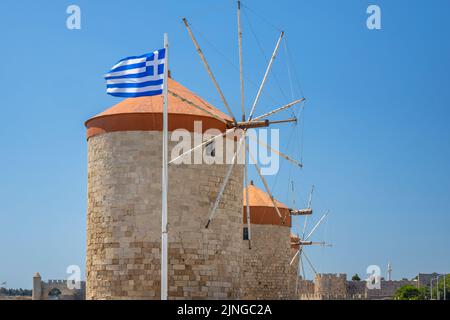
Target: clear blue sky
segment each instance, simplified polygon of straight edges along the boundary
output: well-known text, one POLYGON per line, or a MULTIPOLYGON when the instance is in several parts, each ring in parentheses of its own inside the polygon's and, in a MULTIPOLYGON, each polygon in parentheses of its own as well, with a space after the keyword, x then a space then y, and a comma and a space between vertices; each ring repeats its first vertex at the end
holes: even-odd
MULTIPOLYGON (((295 180, 298 203, 305 204, 310 185, 316 184, 314 203, 318 220, 320 211, 330 209, 333 215, 318 231, 316 239, 333 242, 333 248, 310 248, 309 255, 319 272, 343 272, 364 275, 367 265, 379 264, 384 274, 388 260, 392 261, 394 278, 411 277, 420 272, 450 272, 450 217, 450 135, 449 116, 450 53, 449 34, 450 2, 446 0, 418 1, 349 0, 345 1, 247 1, 247 15, 267 56, 273 50, 278 31, 259 16, 287 32, 287 41, 307 103, 304 116, 303 139, 304 170, 291 170, 284 162, 277 180, 268 178, 277 198, 286 202, 289 176, 295 180), (369 4, 379 4, 382 10, 382 31, 371 31, 366 28, 366 9, 369 4)), ((0 129, 0 282, 7 281, 9 287, 31 287, 31 276, 39 270, 44 278, 64 278, 67 265, 85 263, 87 159, 84 120, 116 103, 119 99, 107 96, 102 75, 120 58, 155 50, 162 46, 162 32, 169 32, 171 43, 171 67, 174 78, 218 106, 222 106, 181 22, 182 15, 188 17, 227 97, 239 113, 239 94, 235 7, 235 1, 129 1, 125 4, 112 1, 39 1, 5 0, 0 15, 1 48, 0 52, 1 124, 0 129), (74 2, 82 9, 82 30, 66 30, 66 7, 74 2)), ((247 105, 251 102, 262 77, 266 64, 244 14, 244 45, 247 82, 247 105)), ((274 65, 274 71, 287 98, 281 94, 276 81, 271 77, 257 113, 266 111, 289 100, 290 94, 284 47, 274 65)), ((282 150, 296 156, 301 141, 294 139, 289 148, 282 146, 282 150)), ((287 124, 281 136, 285 143, 295 127, 287 124)))

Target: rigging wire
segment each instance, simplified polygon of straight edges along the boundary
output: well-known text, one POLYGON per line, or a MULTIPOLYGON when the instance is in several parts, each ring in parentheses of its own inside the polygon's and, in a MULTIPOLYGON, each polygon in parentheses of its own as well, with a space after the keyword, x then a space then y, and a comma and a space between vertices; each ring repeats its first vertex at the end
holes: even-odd
MULTIPOLYGON (((291 130, 286 147, 287 150, 290 150, 290 148, 294 132, 297 132, 297 138, 298 136, 298 127, 299 127, 298 123, 296 123, 292 125, 296 128, 291 130)), ((273 181, 271 191, 272 189, 273 191, 277 184, 279 175, 276 175, 274 182, 273 181)), ((289 166, 288 181, 292 181, 292 166, 289 166)), ((304 109, 304 103, 301 108, 298 108, 298 109, 294 115, 298 120, 298 117, 299 113, 304 109)), ((301 150, 299 149, 303 147, 302 146, 298 148, 300 153, 301 153, 300 158, 301 158, 300 162, 301 164, 303 160, 302 151, 300 151, 301 150)), ((287 203, 289 203, 289 183, 288 186, 288 193, 287 191, 288 198, 287 203)), ((281 165, 284 163, 280 164, 280 168, 281 170, 281 165)))
MULTIPOLYGON (((231 66, 238 73, 240 72, 239 67, 225 54, 212 43, 205 34, 198 29, 193 26, 191 22, 189 22, 189 25, 194 32, 201 38, 205 41, 208 46, 225 59, 225 62, 231 66)), ((256 89, 260 87, 259 86, 254 79, 250 78, 247 74, 244 74, 244 79, 252 86, 256 89)), ((269 100, 277 106, 280 102, 268 93, 264 91, 264 94, 269 100)))
POLYGON ((218 49, 201 31, 193 26, 192 23, 189 23, 189 25, 193 31, 206 41, 209 46, 215 51, 223 57, 227 62, 229 64, 234 67, 235 70, 238 71, 240 71, 239 70, 238 66, 235 65, 230 58, 218 49))
MULTIPOLYGON (((205 100, 197 95, 193 92, 187 89, 178 88, 177 91, 187 94, 188 96, 194 93, 196 96, 196 98, 194 102, 198 103, 199 105, 203 105, 207 110, 211 110, 211 107, 213 107, 216 105, 220 105, 221 101, 218 99, 214 97, 208 97, 208 100, 205 100)), ((219 111, 223 113, 220 109, 219 111)))
POLYGON ((305 116, 305 111, 306 101, 305 101, 301 109, 301 113, 300 118, 297 114, 297 119, 300 119, 301 127, 301 129, 299 129, 300 125, 296 127, 297 131, 297 137, 300 137, 300 144, 298 152, 299 152, 299 162, 303 164, 304 144, 304 136, 305 116), (299 131, 301 131, 301 136, 299 132, 299 131))
POLYGON ((292 166, 289 166, 288 180, 287 193, 286 191, 288 201, 287 202, 289 205, 291 200, 292 201, 292 205, 289 206, 294 209, 295 209, 295 199, 294 186, 294 182, 292 178, 292 166), (290 196, 292 196, 292 199, 290 199, 290 196))
POLYGON ((289 60, 289 64, 291 65, 294 70, 293 74, 294 76, 294 80, 296 80, 297 86, 299 91, 301 95, 301 97, 304 97, 304 94, 302 86, 297 74, 296 70, 297 70, 295 63, 293 61, 291 53, 289 49, 286 37, 284 38, 286 53, 287 51, 287 59, 289 60))
MULTIPOLYGON (((219 12, 223 12, 232 10, 229 4, 226 3, 221 1, 208 1, 207 5, 208 9, 212 9, 211 11, 219 12)), ((189 20, 193 20, 199 18, 203 18, 206 16, 205 15, 202 11, 196 10, 193 12, 188 13, 184 12, 182 16, 178 16, 180 21, 183 16, 189 20)), ((179 22, 184 25, 182 21, 179 22)), ((235 3, 235 0, 231 1, 235 3)))
MULTIPOLYGON (((255 33, 254 32, 247 14, 246 15, 246 10, 250 11, 251 12, 258 18, 266 24, 278 32, 282 32, 283 30, 277 26, 275 25, 266 18, 253 9, 248 6, 242 2, 241 3, 241 8, 244 8, 243 12, 247 19, 253 33, 255 33)), ((296 68, 293 62, 292 63, 292 58, 289 51, 287 43, 287 38, 285 35, 284 39, 284 43, 286 54, 286 60, 287 58, 289 64, 292 65, 294 70, 296 70, 296 68)), ((303 90, 300 82, 297 76, 297 72, 294 72, 294 76, 296 77, 299 91, 301 93, 301 97, 304 97, 303 90)), ((263 51, 263 55, 265 56, 266 60, 267 58, 263 51)), ((257 41, 258 45, 261 47, 259 43, 259 41, 257 41)))
MULTIPOLYGON (((286 38, 285 37, 283 42, 284 46, 285 60, 288 73, 289 83, 290 87, 291 95, 292 100, 294 100, 294 95, 295 97, 294 90, 292 75, 292 68, 290 62, 289 56, 288 54, 286 38)), ((289 112, 291 112, 291 116, 295 116, 294 111, 295 110, 289 109, 289 112)), ((304 96, 302 92, 301 91, 296 94, 301 93, 301 95, 304 99, 304 96)))
MULTIPOLYGON (((303 98, 304 96, 303 91, 297 75, 295 71, 295 67, 291 60, 292 60, 287 44, 286 36, 284 39, 284 43, 286 63, 288 71, 291 97, 294 97, 294 79, 296 82, 297 88, 303 98)), ((243 12, 251 32, 263 57, 267 60, 267 56, 261 44, 261 43, 254 30, 247 12, 247 10, 263 21, 277 31, 281 32, 282 30, 274 25, 268 20, 246 5, 241 3, 241 8, 244 8, 243 12)), ((233 63, 233 61, 220 50, 199 30, 195 28, 190 24, 191 28, 202 38, 203 38, 210 47, 225 59, 226 62, 238 72, 239 72, 239 68, 233 63)), ((300 119, 302 123, 300 144, 299 151, 300 161, 303 162, 303 146, 304 105, 295 112, 291 108, 290 112, 299 120, 298 114, 302 111, 300 119)), ((288 101, 287 97, 281 86, 275 71, 271 72, 281 94, 286 101, 288 101)), ((287 148, 289 149, 294 132, 296 130, 298 138, 299 132, 298 124, 296 122, 296 128, 292 130, 288 140, 287 148)), ((243 77, 253 86, 257 88, 259 87, 254 81, 246 76, 243 77)), ((276 100, 269 94, 265 92, 264 95, 267 97, 273 102, 277 104, 276 100)), ((293 184, 292 175, 292 166, 289 166, 289 179, 293 184)), ((272 185, 272 191, 277 184, 279 175, 276 175, 275 180, 272 185)), ((202 101, 200 102, 206 106, 206 102, 202 101)), ((295 205, 295 198, 293 195, 293 202, 295 205)))
POLYGON ((293 83, 292 79, 291 70, 289 62, 289 58, 287 53, 286 40, 284 37, 283 41, 285 52, 286 59, 285 60, 288 73, 290 87, 291 95, 292 100, 294 100, 294 96, 293 83))
POLYGON ((241 1, 241 8, 245 8, 249 10, 250 11, 252 11, 255 16, 259 18, 269 26, 276 30, 276 31, 281 32, 282 32, 282 29, 276 26, 272 23, 266 18, 259 14, 254 10, 245 4, 241 1))
MULTIPOLYGON (((250 19, 245 10, 243 10, 244 14, 245 17, 250 29, 251 33, 255 39, 255 40, 262 55, 266 61, 269 61, 268 56, 265 52, 258 38, 250 21, 250 19)), ((272 68, 271 73, 280 92, 285 100, 288 101, 287 97, 282 88, 279 81, 275 71, 272 68)))
MULTIPOLYGON (((297 194, 295 187, 295 182, 293 178, 291 178, 292 190, 292 197, 293 199, 292 204, 292 208, 294 209, 298 209, 297 200, 298 197, 297 194)), ((298 229, 297 232, 298 234, 298 229)), ((291 167, 292 169, 292 166, 291 167)))
MULTIPOLYGON (((288 68, 288 73, 290 85, 291 92, 291 96, 294 97, 293 83, 295 79, 295 81, 299 91, 302 97, 304 97, 303 91, 299 80, 297 75, 295 71, 295 67, 291 61, 290 53, 287 44, 287 40, 286 35, 283 39, 284 41, 286 64, 288 68)), ((238 66, 226 55, 213 44, 205 35, 205 34, 193 26, 192 23, 189 23, 190 27, 217 53, 224 58, 227 63, 237 72, 239 72, 238 66)), ((249 26, 252 34, 263 57, 267 60, 267 56, 263 48, 259 39, 256 34, 246 10, 243 10, 244 15, 249 26)), ((287 97, 274 70, 271 72, 278 88, 281 94, 286 101, 288 101, 287 97)), ((246 75, 244 75, 244 79, 254 87, 258 89, 259 85, 246 75)), ((271 100, 275 105, 279 102, 266 91, 262 94, 271 100)), ((259 19, 260 18, 270 25, 272 25, 266 21, 268 20, 263 18, 259 14, 259 19)), ((258 14, 254 10, 250 10, 257 16, 258 14)), ((278 28, 271 26, 278 31, 282 30, 278 28)), ((250 9, 247 5, 245 8, 250 9)))
MULTIPOLYGON (((294 86, 292 77, 293 69, 296 70, 292 65, 288 48, 287 43, 286 37, 284 37, 284 44, 286 64, 288 70, 288 74, 291 94, 292 100, 294 96, 294 86)), ((252 34, 263 57, 267 60, 267 56, 255 32, 249 17, 245 9, 243 11, 250 30, 252 34)), ((304 119, 300 119, 302 120, 302 132, 300 140, 300 145, 298 149, 299 154, 301 163, 303 160, 303 123, 304 119)), ((286 95, 282 89, 276 73, 272 69, 272 74, 279 89, 284 98, 287 100, 286 95)), ((272 24, 266 19, 259 15, 247 6, 243 6, 247 9, 250 9, 254 14, 278 31, 281 32, 281 29, 276 27, 272 24)), ((295 72, 293 73, 296 77, 298 90, 303 98, 304 96, 303 91, 297 76, 295 72)), ((295 114, 293 109, 288 110, 292 115, 298 119, 298 113, 304 108, 304 104, 303 107, 298 109, 295 114)), ((299 137, 299 129, 297 123, 296 125, 297 137, 299 137)), ((278 174, 273 184, 273 188, 276 187, 278 174)), ((291 179, 291 177, 291 166, 289 175, 291 179)), ((291 133, 291 137, 288 139, 291 140, 292 136, 292 131, 291 133)), ((289 141, 288 148, 289 149, 290 142, 289 141)), ((302 116, 303 118, 303 111, 302 116)))
MULTIPOLYGON (((294 131, 295 130, 291 130, 290 137, 289 135, 287 146, 286 148, 289 150, 289 149, 292 139, 294 131)), ((273 191, 276 186, 278 181, 279 174, 278 173, 275 177, 274 182, 272 184, 271 191, 272 189, 273 191)), ((284 161, 283 160, 280 164, 279 170, 281 170, 281 168, 284 163, 284 161)), ((296 126, 296 124, 293 125, 296 126)))
MULTIPOLYGON (((325 225, 323 229, 323 241, 326 242, 327 238, 328 224, 329 218, 329 214, 326 218, 324 223, 325 225)), ((326 247, 322 247, 323 250, 326 247)))

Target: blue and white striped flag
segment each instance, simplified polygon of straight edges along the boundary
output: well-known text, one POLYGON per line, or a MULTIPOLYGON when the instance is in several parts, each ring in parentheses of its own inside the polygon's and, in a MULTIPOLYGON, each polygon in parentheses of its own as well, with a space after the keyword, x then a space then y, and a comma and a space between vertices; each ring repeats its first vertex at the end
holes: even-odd
POLYGON ((151 96, 158 95, 163 93, 164 81, 165 55, 165 49, 161 49, 151 53, 146 54, 139 56, 134 56, 125 58, 119 61, 105 76, 107 87, 107 93, 113 96, 122 97, 132 97, 151 96))

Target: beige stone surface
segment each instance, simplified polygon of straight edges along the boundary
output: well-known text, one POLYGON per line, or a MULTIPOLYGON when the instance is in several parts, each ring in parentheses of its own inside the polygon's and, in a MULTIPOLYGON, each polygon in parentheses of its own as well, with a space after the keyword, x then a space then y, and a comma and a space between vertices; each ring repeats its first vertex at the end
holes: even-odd
POLYGON ((379 289, 370 289, 368 288, 365 280, 357 281, 347 281, 347 274, 317 274, 314 280, 300 280, 298 283, 298 298, 301 300, 358 300, 363 299, 374 300, 391 299, 399 288, 406 285, 410 285, 420 287, 418 282, 405 280, 395 281, 389 281, 381 280, 380 287, 379 289))
POLYGON ((289 264, 296 251, 290 247, 290 228, 284 226, 251 224, 252 250, 247 246, 243 245, 243 263, 241 271, 241 298, 246 299, 295 299, 295 287, 297 271, 297 259, 291 267, 289 264))
POLYGON ((314 292, 316 295, 327 296, 341 297, 342 298, 348 295, 346 274, 317 274, 315 280, 315 290, 314 292))
MULTIPOLYGON (((108 133, 91 137, 88 141, 88 197, 87 230, 87 299, 159 299, 160 283, 161 188, 161 132, 132 131, 108 133)), ((236 165, 214 220, 208 229, 204 228, 211 204, 214 200, 227 170, 228 165, 176 165, 169 168, 169 296, 173 299, 204 299, 239 298, 242 257, 241 251, 242 239, 242 211, 243 169, 241 165, 236 165)), ((284 240, 289 241, 288 233, 284 240)))

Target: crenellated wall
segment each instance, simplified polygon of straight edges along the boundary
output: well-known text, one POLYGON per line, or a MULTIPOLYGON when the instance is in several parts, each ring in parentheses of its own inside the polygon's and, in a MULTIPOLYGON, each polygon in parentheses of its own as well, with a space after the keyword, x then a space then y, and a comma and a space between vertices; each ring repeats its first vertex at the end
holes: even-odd
POLYGON ((317 274, 315 280, 315 288, 314 292, 316 295, 320 295, 324 297, 333 297, 333 299, 339 299, 340 297, 344 298, 348 295, 347 284, 347 278, 346 274, 317 274))
POLYGON ((356 299, 369 299, 374 300, 391 299, 399 288, 406 285, 418 286, 418 282, 405 280, 395 281, 389 281, 381 280, 380 289, 368 289, 365 281, 347 281, 347 277, 346 274, 317 274, 314 282, 306 280, 300 280, 299 283, 298 298, 301 300, 333 300, 356 299))
POLYGON ((33 281, 32 300, 51 300, 55 299, 60 300, 85 300, 85 294, 86 284, 83 280, 79 284, 80 288, 78 289, 74 288, 74 289, 69 288, 68 281, 64 280, 48 280, 47 282, 43 282, 39 274, 37 274, 33 277, 33 281), (52 290, 57 290, 60 294, 56 296, 49 295, 52 290))
POLYGON ((417 282, 407 280, 389 281, 382 280, 380 286, 381 284, 381 289, 372 289, 370 290, 366 288, 365 292, 367 300, 368 299, 379 299, 377 300, 385 299, 389 299, 393 297, 398 289, 404 286, 408 285, 417 286, 417 282))

